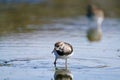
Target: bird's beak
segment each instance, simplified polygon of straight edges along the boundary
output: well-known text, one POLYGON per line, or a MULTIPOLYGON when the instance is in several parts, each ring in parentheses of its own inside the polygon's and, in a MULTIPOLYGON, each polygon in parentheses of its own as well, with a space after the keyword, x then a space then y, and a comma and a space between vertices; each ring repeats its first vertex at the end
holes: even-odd
POLYGON ((54 50, 53 48, 53 51, 50 53, 54 53, 55 48, 54 50))

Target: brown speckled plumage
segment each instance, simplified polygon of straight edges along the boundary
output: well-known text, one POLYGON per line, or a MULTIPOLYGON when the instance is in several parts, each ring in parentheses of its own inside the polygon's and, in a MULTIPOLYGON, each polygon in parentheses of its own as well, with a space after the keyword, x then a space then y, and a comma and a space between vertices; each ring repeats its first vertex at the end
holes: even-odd
POLYGON ((73 50, 73 48, 71 44, 61 41, 59 41, 54 44, 54 48, 53 52, 55 55, 55 59, 54 63, 55 65, 58 58, 66 59, 67 62, 67 58, 72 54, 73 50))

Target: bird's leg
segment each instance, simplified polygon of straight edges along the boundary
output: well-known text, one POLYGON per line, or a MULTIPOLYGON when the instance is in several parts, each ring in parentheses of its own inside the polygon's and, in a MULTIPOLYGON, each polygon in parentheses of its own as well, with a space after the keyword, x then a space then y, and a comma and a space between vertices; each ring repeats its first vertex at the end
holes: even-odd
POLYGON ((65 60, 65 66, 67 69, 67 57, 65 60))
POLYGON ((57 58, 55 58, 54 65, 56 65, 57 58))

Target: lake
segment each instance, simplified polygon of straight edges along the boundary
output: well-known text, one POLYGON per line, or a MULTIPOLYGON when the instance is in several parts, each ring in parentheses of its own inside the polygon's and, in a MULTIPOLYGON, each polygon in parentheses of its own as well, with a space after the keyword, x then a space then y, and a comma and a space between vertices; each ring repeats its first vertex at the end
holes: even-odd
POLYGON ((39 25, 27 25, 27 27, 25 30, 20 28, 18 32, 14 32, 2 34, 0 37, 0 80, 28 80, 26 79, 33 80, 59 80, 63 79, 66 80, 119 80, 120 78, 120 19, 106 18, 104 21, 102 26, 103 34, 102 40, 98 42, 89 42, 86 37, 86 31, 88 28, 87 21, 85 17, 81 17, 77 16, 79 17, 71 18, 53 19, 52 22, 54 23, 39 25), (74 53, 74 54, 68 61, 68 65, 67 70, 64 65, 64 60, 58 60, 57 65, 57 67, 54 67, 53 63, 54 59, 54 55, 51 53, 54 47, 54 43, 58 41, 64 41, 69 43, 73 45, 74 53), (28 29, 33 31, 27 32, 23 32, 28 29))

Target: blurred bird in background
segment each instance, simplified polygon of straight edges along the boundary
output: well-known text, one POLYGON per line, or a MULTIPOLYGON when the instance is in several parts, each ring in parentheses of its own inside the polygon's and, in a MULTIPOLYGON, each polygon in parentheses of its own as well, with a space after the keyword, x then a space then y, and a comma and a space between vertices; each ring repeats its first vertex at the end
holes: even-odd
POLYGON ((87 11, 86 9, 87 13, 86 15, 89 21, 89 27, 90 27, 87 31, 87 36, 88 40, 92 42, 95 41, 100 41, 102 37, 102 28, 101 30, 102 23, 104 19, 104 14, 103 10, 95 5, 91 4, 90 3, 87 7, 87 11))

